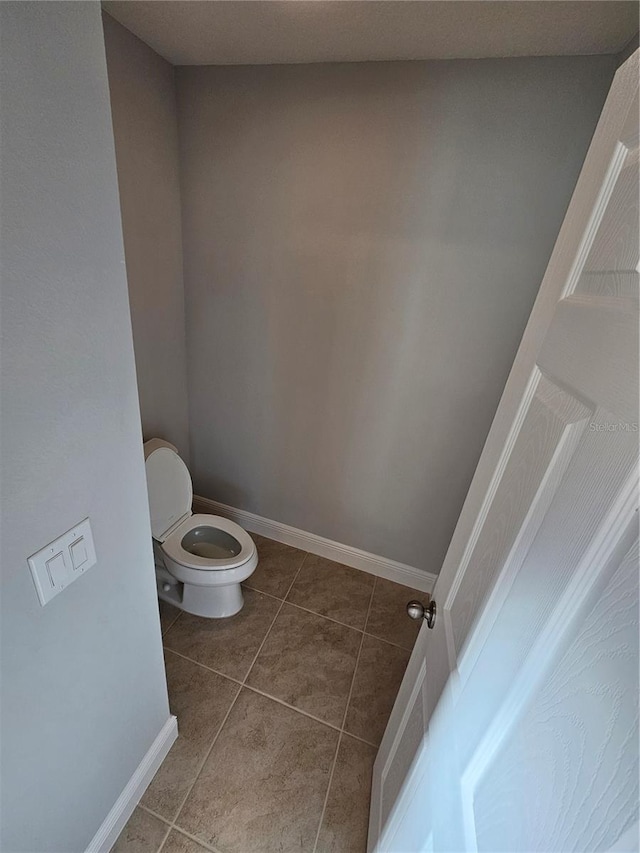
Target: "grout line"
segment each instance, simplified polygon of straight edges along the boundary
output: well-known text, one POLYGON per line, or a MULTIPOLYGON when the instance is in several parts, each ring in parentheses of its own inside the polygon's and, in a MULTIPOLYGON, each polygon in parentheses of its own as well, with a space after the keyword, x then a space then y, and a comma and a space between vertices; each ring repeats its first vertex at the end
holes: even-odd
MULTIPOLYGON (((359 664, 363 644, 365 635, 363 630, 359 646, 352 678, 343 716, 340 735, 337 744, 331 769, 326 793, 313 847, 313 853, 316 853, 316 850, 328 803, 340 746, 345 735, 345 726, 359 664)), ((371 609, 376 585, 376 578, 374 578, 365 619, 365 628, 367 623, 371 609)))
POLYGON ((215 847, 201 840, 201 839, 187 831, 177 826, 174 826, 173 829, 178 833, 183 835, 187 838, 193 841, 205 849, 214 853, 219 853, 218 848, 215 847))
MULTIPOLYGON (((370 609, 365 618, 365 629, 356 627, 324 614, 318 612, 297 603, 291 601, 286 598, 281 598, 272 594, 263 591, 245 584, 247 588, 266 596, 285 603, 290 606, 294 607, 303 611, 323 618, 359 633, 363 633, 381 642, 406 651, 411 652, 413 647, 409 647, 392 641, 374 634, 366 630, 366 623, 369 617, 370 609)), ((293 584, 291 584, 287 593, 289 593, 293 584)), ((374 578, 374 588, 377 578, 374 578)))
MULTIPOLYGON (((281 611, 284 605, 286 597, 282 599, 282 600, 256 653, 248 669, 242 682, 244 686, 262 649, 266 642, 271 630, 281 611)), ((300 572, 307 558, 307 554, 305 554, 287 590, 286 595, 288 595, 300 572)))
POLYGON ((157 813, 138 802, 135 807, 127 823, 121 832, 123 832, 129 822, 135 813, 136 810, 139 809, 149 814, 163 823, 166 827, 165 835, 164 835, 160 844, 155 853, 160 853, 173 827, 171 823, 168 820, 157 813))
MULTIPOLYGON (((235 679, 230 679, 240 684, 240 688, 233 700, 208 750, 195 775, 193 780, 181 802, 172 825, 179 829, 177 822, 187 800, 195 786, 209 756, 213 749, 218 738, 223 730, 229 716, 238 699, 241 694, 243 686, 259 654, 281 609, 284 604, 284 599, 274 616, 264 637, 242 682, 239 682, 235 679)), ((304 563, 306 555, 302 561, 298 570, 291 584, 292 585, 304 563)))
POLYGON ((246 587, 269 597, 282 601, 286 600, 286 598, 297 579, 300 572, 309 554, 305 552, 298 568, 295 572, 291 581, 286 591, 282 597, 265 591, 255 587, 251 586, 250 581, 251 576, 242 584, 246 587))
POLYGON ((157 853, 162 853, 170 832, 174 831, 195 842, 199 846, 211 853, 219 853, 217 849, 185 830, 177 826, 172 825, 167 835, 157 853))
POLYGON ((345 735, 349 737, 359 741, 378 750, 380 746, 380 742, 376 743, 369 741, 364 738, 349 731, 345 729, 341 731, 345 735))
POLYGON ((329 728, 334 731, 339 733, 341 732, 341 728, 324 720, 285 701, 249 684, 242 685, 243 687, 248 690, 273 701, 289 709, 297 712, 304 716, 329 728))
POLYGON ((335 770, 337 763, 338 754, 344 733, 341 731, 338 737, 335 751, 328 780, 327 788, 319 821, 318 826, 313 845, 312 853, 316 853, 316 850, 328 802, 335 770))
MULTIPOLYGON (((378 641, 402 650, 411 654, 413 646, 410 648, 406 646, 398 644, 388 640, 366 631, 362 632, 367 636, 372 638, 378 641)), ((417 633, 416 638, 417 640, 417 633)))
POLYGON ((377 576, 375 576, 370 598, 366 614, 364 624, 363 633, 367 634, 367 628, 369 621, 378 580, 377 576))
POLYGON ((214 853, 218 853, 217 849, 180 827, 176 826, 174 822, 170 821, 154 810, 140 802, 136 808, 139 808, 167 825, 167 831, 159 848, 155 853, 161 853, 166 843, 171 832, 175 831, 182 834, 197 843, 205 849, 214 853))
MULTIPOLYGON (((310 609, 288 600, 252 587, 247 587, 247 589, 285 604, 311 614, 322 618, 357 632, 362 633, 378 641, 410 653, 413 648, 394 642, 365 630, 349 625, 334 618, 310 609)), ((162 635, 164 640, 169 629, 162 635)), ((176 623, 174 622, 171 627, 176 623)))
MULTIPOLYGON (((382 638, 371 633, 345 624, 336 620, 290 602, 282 599, 278 599, 274 596, 268 596, 290 606, 340 625, 356 632, 362 634, 382 643, 404 651, 411 654, 412 648, 398 644, 382 638)), ((164 635, 163 638, 163 648, 179 656, 205 667, 209 670, 239 683, 243 682, 221 671, 200 662, 181 653, 176 651, 164 643, 164 635)), ((276 615, 277 616, 282 608, 279 608, 276 615)))
MULTIPOLYGON (((324 614, 319 613, 296 603, 286 600, 285 603, 291 606, 320 617, 332 622, 351 629, 352 630, 370 637, 388 645, 410 652, 412 649, 398 643, 385 639, 363 629, 352 626, 324 614)), ((368 620, 371 607, 371 602, 365 620, 368 620)))
POLYGON ((167 627, 163 630, 161 630, 161 635, 164 637, 169 630, 173 627, 184 611, 180 610, 167 627))
POLYGON ((250 665, 245 674, 244 678, 241 683, 244 686, 258 657, 262 650, 263 646, 264 646, 272 628, 284 605, 284 601, 282 601, 275 614, 259 646, 257 651, 252 660, 250 665))
MULTIPOLYGON (((223 673, 171 649, 165 646, 165 651, 175 655, 193 664, 230 681, 240 687, 244 687, 248 690, 269 699, 290 709, 295 711, 308 718, 320 723, 337 732, 343 731, 339 726, 330 723, 310 713, 260 689, 223 673)), ((369 745, 377 748, 380 744, 376 744, 350 732, 346 732, 349 736, 369 745)))
POLYGON ((164 650, 208 671, 228 680, 239 686, 243 686, 243 681, 213 668, 201 662, 187 656, 164 645, 164 650))
POLYGON ((140 801, 135 808, 139 808, 147 812, 154 817, 155 817, 164 823, 168 825, 169 829, 172 827, 172 821, 154 810, 140 801))
MULTIPOLYGON (((362 648, 364 641, 365 634, 363 631, 356 659, 356 663, 351 683, 344 714, 341 729, 343 732, 345 726, 349 707, 351 700, 357 672, 360 660, 362 648)), ((365 620, 365 626, 369 617, 376 585, 376 579, 374 579, 374 584, 373 584, 365 620)))
POLYGON ((325 614, 318 613, 318 612, 297 603, 287 600, 284 602, 291 606, 311 614, 318 616, 334 623, 358 632, 359 633, 363 633, 363 629, 353 626, 329 616, 325 614))
POLYGON ((172 825, 168 825, 170 826, 167 826, 165 834, 160 845, 159 845, 157 853, 161 853, 160 852, 162 848, 165 844, 172 829, 172 825))
MULTIPOLYGON (((356 662, 348 695, 342 722, 341 729, 344 733, 349 709, 359 665, 365 636, 363 631, 356 659, 356 662)), ((365 626, 369 616, 372 605, 377 579, 374 579, 374 583, 372 589, 365 620, 365 626)))
POLYGON ((278 596, 272 593, 269 593, 251 585, 249 581, 243 581, 241 585, 244 588, 249 589, 262 595, 279 600, 283 600, 281 596, 278 596))
POLYGON ((242 690, 238 690, 213 739, 211 744, 206 753, 195 774, 192 782, 188 787, 186 792, 177 810, 171 826, 177 827, 177 821, 182 811, 187 800, 191 793, 214 746, 224 727, 231 712, 234 707, 242 690))
MULTIPOLYGON (((167 821, 167 819, 148 807, 139 802, 136 807, 156 818, 166 825, 166 829, 165 834, 160 844, 155 853, 161 853, 165 846, 172 831, 176 829, 173 823, 167 821)), ((217 853, 217 851, 213 851, 213 853, 217 853)))

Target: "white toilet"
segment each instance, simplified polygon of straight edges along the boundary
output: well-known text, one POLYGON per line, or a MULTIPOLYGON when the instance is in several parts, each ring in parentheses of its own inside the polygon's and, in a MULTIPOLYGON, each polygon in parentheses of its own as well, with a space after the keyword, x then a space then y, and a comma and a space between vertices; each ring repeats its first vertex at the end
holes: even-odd
POLYGON ((237 524, 222 517, 205 514, 192 514, 192 481, 188 470, 174 446, 160 439, 152 439, 144 444, 144 450, 158 593, 158 597, 194 615, 215 618, 229 617, 240 611, 243 605, 243 596, 240 584, 253 573, 258 563, 257 548, 248 533, 237 524))

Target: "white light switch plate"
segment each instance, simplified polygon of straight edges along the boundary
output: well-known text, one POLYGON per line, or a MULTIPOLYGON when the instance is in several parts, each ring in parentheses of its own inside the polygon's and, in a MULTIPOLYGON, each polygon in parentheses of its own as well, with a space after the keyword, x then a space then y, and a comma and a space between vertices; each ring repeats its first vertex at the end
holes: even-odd
POLYGON ((96 563, 96 556, 89 519, 88 518, 28 558, 29 565, 41 605, 46 604, 79 576, 96 563))

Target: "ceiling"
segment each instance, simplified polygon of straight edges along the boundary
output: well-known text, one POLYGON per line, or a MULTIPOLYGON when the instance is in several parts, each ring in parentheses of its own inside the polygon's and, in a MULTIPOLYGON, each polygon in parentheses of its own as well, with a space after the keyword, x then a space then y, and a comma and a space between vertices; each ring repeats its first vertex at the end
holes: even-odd
POLYGON ((500 3, 493 0, 354 0, 162 0, 104 0, 104 9, 171 63, 178 65, 219 65, 470 58, 618 53, 638 30, 638 2, 575 0, 509 0, 500 3))

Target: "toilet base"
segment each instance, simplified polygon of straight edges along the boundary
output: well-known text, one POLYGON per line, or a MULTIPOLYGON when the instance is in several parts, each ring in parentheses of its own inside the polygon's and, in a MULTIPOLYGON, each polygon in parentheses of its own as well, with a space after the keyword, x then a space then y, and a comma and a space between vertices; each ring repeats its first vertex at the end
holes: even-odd
POLYGON ((185 584, 175 580, 165 570, 157 568, 157 594, 160 599, 194 615, 210 618, 224 618, 235 615, 242 609, 244 602, 241 585, 237 583, 213 587, 207 587, 185 584))
POLYGON ((234 583, 227 585, 211 587, 197 586, 185 583, 183 585, 181 609, 195 615, 211 618, 226 618, 234 615, 242 609, 244 602, 242 590, 240 583, 234 583))

